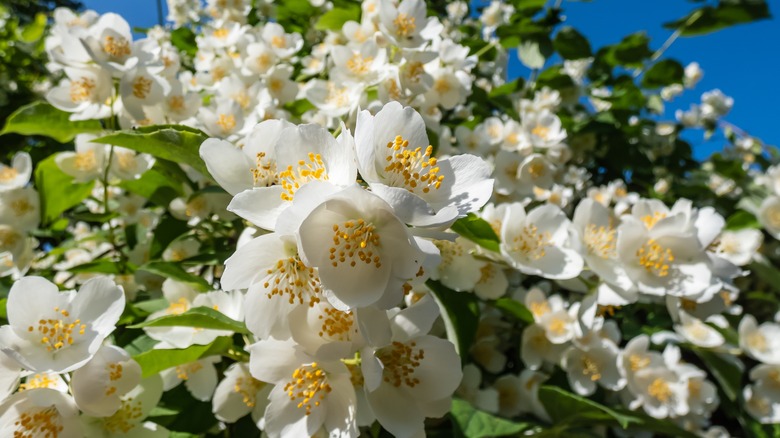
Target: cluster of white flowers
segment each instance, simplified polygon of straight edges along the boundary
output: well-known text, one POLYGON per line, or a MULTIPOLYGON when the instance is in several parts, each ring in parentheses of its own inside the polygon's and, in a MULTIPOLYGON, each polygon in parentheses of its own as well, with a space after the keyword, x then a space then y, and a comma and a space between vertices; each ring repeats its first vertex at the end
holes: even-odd
MULTIPOLYGON (((169 18, 177 30, 155 27, 137 41, 121 16, 57 9, 45 44, 50 70, 62 79, 46 93, 46 101, 76 121, 100 119, 106 131, 156 125, 182 125, 208 136, 197 151, 209 173, 104 142, 96 132, 76 135, 73 149, 53 157, 60 172, 93 190, 55 235, 40 232, 40 197, 30 183, 34 163, 25 152, 0 167, 0 276, 15 278, 7 300, 8 325, 0 327, 0 428, 21 436, 168 436, 168 430, 148 417, 166 392, 180 385, 197 401, 209 402, 221 428, 247 417, 268 436, 358 437, 376 422, 397 437, 425 436, 427 418, 446 415, 455 396, 493 415, 551 421, 539 394, 546 381, 658 419, 706 436, 725 436, 712 417, 721 403, 718 377, 700 357, 714 356, 750 377, 731 399, 760 423, 780 422, 780 320, 759 322, 737 302, 753 263, 764 263, 762 230, 780 241, 780 166, 761 173, 751 167, 761 146, 742 134, 736 144, 753 201, 739 204, 757 225, 736 230, 714 207, 681 197, 660 201, 672 188, 666 178, 650 184, 658 199, 640 196, 628 173, 593 183, 587 160, 602 139, 593 132, 568 128, 594 113, 609 111, 621 93, 586 79, 593 58, 565 59, 560 69, 572 86, 558 90, 528 81, 504 96, 508 110, 485 115, 468 97, 506 88, 506 51, 494 32, 510 23, 516 8, 494 0, 473 17, 466 2, 448 2, 445 16, 430 15, 423 0, 363 0, 358 21, 347 20, 339 28, 298 34, 269 18, 276 5, 262 0, 168 0, 169 18), (445 302, 453 296, 474 301, 479 317, 471 345, 463 344, 445 302), (165 368, 131 357, 195 350, 203 354, 165 368), (57 241, 64 233, 71 237, 54 250, 30 236, 57 241), (463 22, 473 27, 481 46, 468 45, 463 22), (183 184, 151 191, 144 184, 164 184, 167 177, 183 184), (654 318, 652 330, 625 321, 654 318), (180 31, 190 32, 193 47, 182 48, 180 31), (487 51, 497 52, 490 62, 479 57, 487 51), (224 340, 231 348, 211 349, 224 340)), ((732 108, 733 100, 715 89, 673 121, 643 125, 635 115, 626 124, 637 134, 624 140, 651 144, 650 160, 671 154, 679 131, 687 126, 713 128, 732 108)), ((662 87, 653 98, 667 102, 699 82, 703 71, 693 62, 685 68, 682 83, 662 87)), ((733 173, 723 177, 706 164, 715 197, 743 195, 733 173)), ((535 64, 528 49, 519 56, 526 65, 535 64)), ((312 7, 328 11, 330 2, 311 1, 312 7)))

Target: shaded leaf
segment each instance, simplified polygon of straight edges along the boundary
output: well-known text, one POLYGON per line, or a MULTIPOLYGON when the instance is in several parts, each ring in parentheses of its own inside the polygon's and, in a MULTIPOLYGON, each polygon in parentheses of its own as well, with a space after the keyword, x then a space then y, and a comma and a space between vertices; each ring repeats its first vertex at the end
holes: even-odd
POLYGON ((148 377, 167 369, 195 361, 203 357, 218 355, 226 351, 232 346, 232 340, 228 337, 218 337, 215 341, 206 345, 194 345, 185 349, 151 349, 132 357, 141 365, 143 378, 148 377))
POLYGON ((672 22, 665 23, 664 27, 671 29, 677 29, 682 28, 681 36, 693 36, 706 34, 739 24, 749 23, 754 21, 771 18, 768 5, 764 0, 720 0, 717 6, 706 6, 692 12, 687 16, 672 22))
POLYGON ((70 114, 55 108, 47 103, 43 102, 34 102, 20 108, 9 116, 3 129, 0 134, 14 133, 24 135, 40 135, 52 138, 61 143, 70 142, 77 134, 86 133, 100 133, 103 129, 98 120, 76 121, 69 121, 70 114))
POLYGON ((189 273, 176 263, 170 262, 157 261, 147 263, 138 268, 138 269, 156 274, 164 277, 173 279, 177 281, 184 282, 201 291, 206 291, 212 288, 211 286, 207 281, 200 277, 189 273))
POLYGON ((72 177, 62 172, 55 162, 55 155, 51 155, 37 164, 35 171, 35 183, 40 199, 42 222, 47 225, 58 218, 61 213, 79 204, 90 195, 95 181, 84 183, 75 183, 72 177))
POLYGON ((667 59, 656 63, 645 72, 642 81, 642 85, 647 88, 655 88, 664 87, 673 84, 680 84, 683 82, 684 74, 684 67, 677 61, 667 59))
POLYGON ((525 305, 511 298, 505 297, 497 300, 493 303, 494 306, 505 313, 510 315, 519 320, 529 324, 534 323, 534 316, 525 305))
POLYGON ((463 436, 470 438, 497 437, 511 435, 515 435, 533 428, 537 426, 531 423, 510 421, 476 409, 469 402, 453 398, 450 413, 452 417, 454 425, 463 436))
POLYGON ((474 294, 466 292, 456 292, 433 280, 429 280, 425 283, 433 292, 439 306, 443 310, 442 315, 447 332, 448 338, 455 345, 463 363, 465 362, 477 331, 480 313, 478 301, 474 294))
POLYGON ((592 56, 592 52, 590 44, 586 38, 576 30, 570 26, 566 26, 561 29, 553 40, 553 46, 563 59, 572 60, 586 58, 592 56))
POLYGON ((175 315, 168 315, 152 320, 129 326, 129 328, 158 327, 163 327, 178 326, 231 331, 238 333, 248 333, 244 323, 234 320, 214 309, 202 306, 189 309, 183 313, 175 315))

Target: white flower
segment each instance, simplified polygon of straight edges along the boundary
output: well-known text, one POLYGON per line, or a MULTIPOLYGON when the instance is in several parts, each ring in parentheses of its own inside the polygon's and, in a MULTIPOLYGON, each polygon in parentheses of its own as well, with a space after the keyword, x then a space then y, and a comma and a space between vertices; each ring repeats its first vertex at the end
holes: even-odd
POLYGON ((780 324, 769 322, 758 325, 755 318, 751 315, 745 315, 740 322, 738 329, 739 337, 739 343, 744 352, 755 359, 767 364, 780 365, 780 324))
POLYGON ((20 377, 22 373, 22 369, 16 361, 4 354, 0 354, 0 400, 5 400, 17 387, 20 381, 20 377))
POLYGON ((186 388, 196 400, 205 401, 209 401, 214 393, 218 381, 216 368, 214 364, 221 361, 221 356, 210 356, 196 361, 180 365, 161 371, 160 374, 163 380, 163 389, 167 391, 172 389, 184 382, 186 388))
POLYGON ((141 381, 141 369, 138 363, 130 357, 128 353, 116 346, 106 345, 101 347, 93 358, 86 364, 74 372, 71 381, 71 386, 75 401, 81 411, 88 415, 96 417, 107 417, 113 415, 121 406, 120 398, 138 385, 141 381))
POLYGON ((685 67, 684 72, 684 76, 683 81, 686 88, 694 88, 698 82, 702 79, 704 73, 700 66, 697 62, 691 62, 685 67))
POLYGON ((371 85, 379 82, 386 71, 386 50, 380 49, 374 40, 368 39, 354 50, 346 46, 336 46, 331 49, 331 53, 335 66, 331 72, 331 76, 339 82, 353 82, 371 85))
POLYGON ((660 419, 685 415, 689 412, 688 397, 688 382, 677 372, 664 366, 650 367, 639 370, 634 376, 635 388, 637 392, 637 396, 647 414, 655 418, 660 419))
POLYGON ((514 267, 527 274, 541 276, 552 279, 569 279, 579 275, 583 267, 583 259, 576 251, 567 247, 571 223, 564 213, 557 206, 550 204, 539 206, 527 214, 520 203, 509 204, 502 222, 501 235, 501 252, 514 267))
POLYGON ((124 73, 120 81, 119 90, 124 107, 132 117, 138 120, 142 120, 146 118, 144 107, 153 106, 162 101, 171 90, 169 82, 159 74, 163 67, 155 67, 137 66, 124 73))
POLYGON ((581 395, 590 395, 595 392, 597 384, 607 389, 614 391, 620 390, 627 383, 619 355, 619 349, 615 343, 608 339, 597 336, 588 336, 585 342, 577 342, 565 352, 562 361, 563 369, 567 371, 568 380, 575 392, 581 395))
POLYGON ((385 36, 396 45, 407 48, 417 48, 424 44, 426 40, 431 40, 441 31, 441 24, 435 19, 426 17, 426 4, 421 0, 403 0, 396 6, 393 2, 379 1, 379 7, 380 29, 385 36))
POLYGON ((423 423, 426 417, 441 417, 450 408, 451 396, 462 380, 462 369, 457 365, 459 358, 453 344, 446 340, 426 334, 437 315, 435 303, 430 301, 396 312, 390 319, 379 311, 358 312, 358 318, 369 345, 361 351, 361 368, 366 396, 372 411, 381 425, 395 436, 404 437, 420 436, 423 431, 423 423))
POLYGON ((403 283, 415 277, 426 256, 412 237, 409 230, 395 215, 391 206, 380 198, 355 184, 332 195, 312 210, 302 222, 299 231, 299 250, 305 264, 318 268, 319 275, 329 301, 336 307, 341 309, 367 306, 375 304, 385 307, 393 306, 401 300, 403 283))
POLYGON ((108 436, 114 436, 128 438, 164 438, 169 436, 169 431, 153 422, 145 422, 144 420, 159 403, 163 393, 162 381, 158 374, 143 380, 136 386, 121 397, 119 409, 109 417, 96 417, 82 416, 82 422, 84 429, 84 437, 93 438, 102 438, 108 436))
POLYGON ((355 138, 358 161, 361 176, 370 186, 372 190, 392 205, 399 217, 409 224, 421 226, 443 225, 480 208, 487 202, 492 192, 493 180, 489 178, 491 168, 479 157, 465 154, 443 159, 434 159, 422 117, 411 107, 402 107, 400 103, 392 102, 387 104, 373 117, 368 111, 361 112, 358 117, 355 138))
POLYGON ((75 182, 87 182, 100 178, 105 171, 106 161, 106 145, 92 142, 90 141, 98 137, 92 134, 78 134, 75 139, 75 152, 64 152, 57 154, 55 160, 60 169, 65 173, 73 177, 75 182))
POLYGON ((225 370, 223 379, 217 386, 212 399, 213 412, 218 419, 227 423, 233 423, 248 414, 252 413, 252 418, 260 429, 261 421, 268 403, 268 396, 273 386, 265 384, 252 377, 247 363, 237 362, 232 364, 225 370))
POLYGON ((56 390, 45 388, 38 388, 19 392, 5 399, 0 406, 0 428, 5 436, 22 437, 44 437, 75 438, 83 436, 81 425, 79 421, 79 411, 71 397, 56 390))
POLYGON ((356 421, 356 400, 355 391, 350 379, 351 374, 345 365, 338 360, 321 362, 301 350, 291 341, 264 340, 251 345, 247 348, 250 353, 250 370, 254 378, 275 385, 269 396, 269 404, 265 412, 265 431, 270 437, 289 436, 312 436, 323 427, 331 436, 344 437, 358 437, 356 421))
POLYGON ((744 390, 745 406, 747 411, 760 422, 765 424, 770 423, 776 423, 780 422, 780 366, 776 365, 772 365, 760 364, 751 370, 750 377, 754 384, 746 386, 744 390))
POLYGON ((769 196, 763 200, 759 208, 758 219, 770 235, 776 239, 780 240, 780 196, 769 196))
POLYGON ((52 88, 46 96, 47 101, 60 110, 72 113, 70 117, 71 121, 108 118, 111 114, 111 108, 110 103, 113 91, 111 75, 107 71, 95 66, 86 66, 77 68, 67 67, 64 70, 67 76, 56 87, 52 88))
POLYGON ((303 46, 303 40, 300 34, 296 33, 285 34, 283 27, 279 24, 274 22, 269 22, 264 25, 261 36, 264 41, 274 52, 280 58, 285 59, 290 57, 299 51, 303 46))
POLYGON ((274 152, 272 156, 275 160, 274 185, 257 187, 237 194, 230 203, 228 209, 264 229, 273 230, 280 214, 291 205, 297 191, 312 181, 324 181, 339 187, 345 187, 355 182, 357 172, 351 135, 345 132, 336 140, 323 128, 316 125, 301 125, 285 128, 281 133, 278 140, 274 145, 274 152))
POLYGON ((97 277, 86 282, 77 293, 73 291, 60 293, 55 285, 42 277, 25 277, 14 283, 10 291, 7 305, 9 324, 0 328, 0 349, 27 369, 40 372, 65 372, 77 369, 90 360, 98 350, 103 340, 113 331, 125 304, 124 292, 106 277, 97 277))
POLYGON ((756 254, 763 241, 763 235, 760 230, 752 229, 744 229, 735 231, 724 231, 713 245, 715 254, 737 266, 743 266, 748 264, 756 254))
POLYGON ((680 321, 674 328, 677 333, 689 342, 700 347, 709 348, 713 348, 722 345, 725 341, 722 335, 716 330, 697 318, 690 316, 685 312, 681 311, 679 315, 680 321))
POLYGON ((553 113, 548 110, 541 110, 543 111, 525 113, 522 120, 522 126, 527 138, 534 147, 539 148, 547 148, 555 146, 565 140, 567 136, 566 132, 562 127, 560 119, 553 113))
POLYGON ((133 55, 133 40, 130 25, 120 16, 113 13, 107 13, 102 15, 95 24, 90 27, 88 34, 83 40, 87 49, 95 62, 119 75, 124 68, 126 63, 133 55))
POLYGON ((463 377, 459 386, 455 393, 457 397, 470 403, 480 410, 492 413, 499 412, 499 392, 501 391, 497 380, 496 385, 497 389, 491 388, 480 389, 482 378, 481 372, 478 366, 472 363, 463 366, 463 377))
POLYGON ((38 227, 40 220, 40 204, 38 191, 31 187, 22 187, 12 190, 0 191, 0 224, 9 225, 21 231, 28 231, 38 227))
POLYGON ((11 190, 25 186, 29 181, 32 174, 33 167, 31 158, 29 154, 25 152, 19 152, 14 157, 10 166, 0 163, 0 192, 4 191, 11 190))
POLYGON ((133 150, 117 146, 113 146, 113 152, 111 155, 111 160, 110 175, 117 179, 126 180, 132 180, 139 179, 143 173, 150 169, 154 165, 155 160, 151 155, 142 153, 137 153, 133 150))

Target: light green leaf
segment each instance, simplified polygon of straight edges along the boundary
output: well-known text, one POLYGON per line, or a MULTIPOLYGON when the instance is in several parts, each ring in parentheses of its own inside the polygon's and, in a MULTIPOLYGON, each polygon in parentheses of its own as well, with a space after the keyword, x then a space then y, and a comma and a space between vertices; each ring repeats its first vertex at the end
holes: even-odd
POLYGON ((448 339, 455 345, 463 363, 465 362, 477 331, 480 313, 478 300, 473 293, 465 292, 456 292, 433 280, 429 280, 425 283, 432 291, 441 309, 443 309, 442 316, 445 323, 448 339))
POLYGON ((359 21, 361 12, 360 8, 356 3, 355 7, 351 7, 347 8, 339 7, 330 10, 325 13, 319 18, 314 27, 318 30, 325 30, 340 31, 344 23, 348 21, 359 21))
POLYGON ((756 217, 752 214, 743 210, 738 210, 727 219, 725 229, 729 230, 754 229, 760 229, 762 226, 756 217))
POLYGON ((170 303, 164 298, 159 298, 150 300, 138 302, 133 304, 135 308, 147 313, 152 313, 166 308, 170 303))
POLYGON ((22 31, 21 30, 20 40, 27 43, 31 43, 39 40, 44 34, 47 22, 47 17, 45 13, 38 12, 35 16, 35 18, 33 22, 24 27, 22 31))
POLYGON ((131 149, 143 153, 147 153, 168 160, 189 165, 205 176, 210 176, 203 160, 199 157, 199 148, 202 142, 209 138, 206 134, 197 129, 181 125, 155 125, 132 130, 118 131, 94 140, 93 142, 119 146, 131 149))
POLYGON ((189 273, 176 263, 170 262, 157 261, 146 263, 137 269, 153 273, 164 277, 169 278, 186 283, 201 291, 206 291, 211 289, 211 285, 207 281, 200 277, 189 273))
POLYGON ((7 298, 3 298, 1 299, 0 300, 0 318, 7 319, 7 298))
POLYGON ((60 170, 55 161, 55 155, 51 155, 37 164, 35 171, 35 185, 38 191, 40 198, 42 222, 47 225, 58 218, 61 213, 79 204, 91 194, 95 182, 79 183, 73 182, 73 178, 60 170))
POLYGON ((9 116, 0 135, 11 133, 26 135, 40 135, 52 138, 61 143, 69 142, 79 133, 100 133, 103 129, 99 121, 95 120, 79 121, 69 121, 70 114, 55 108, 47 103, 43 102, 34 102, 20 108, 9 116))
POLYGON ((214 309, 202 306, 190 309, 183 313, 176 315, 168 315, 152 320, 129 326, 129 328, 160 327, 180 326, 219 330, 227 330, 239 333, 248 333, 244 323, 234 320, 214 309))
POLYGON ((500 252, 499 244, 500 240, 493 229, 488 222, 470 212, 467 216, 459 219, 451 226, 452 231, 467 239, 472 241, 485 248, 495 252, 500 252))
POLYGON ((528 324, 534 323, 534 316, 526 306, 511 298, 505 297, 497 300, 492 304, 497 308, 519 320, 528 324))
POLYGON ((515 422, 504 419, 476 409, 466 401, 457 399, 453 399, 450 413, 454 422, 454 427, 458 428, 460 433, 464 436, 470 438, 476 438, 497 437, 518 434, 536 427, 533 423, 515 422))
POLYGON ((219 355, 228 350, 232 345, 231 337, 218 337, 215 341, 206 345, 194 345, 185 349, 155 349, 149 350, 132 357, 139 363, 142 369, 142 374, 144 378, 148 377, 170 368, 189 363, 208 356, 219 355))

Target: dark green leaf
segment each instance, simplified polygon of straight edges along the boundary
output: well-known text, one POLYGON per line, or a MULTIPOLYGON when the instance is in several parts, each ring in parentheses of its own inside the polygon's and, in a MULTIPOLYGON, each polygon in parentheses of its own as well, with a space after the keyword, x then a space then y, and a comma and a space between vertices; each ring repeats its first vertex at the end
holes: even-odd
POLYGON ((566 26, 561 29, 553 40, 554 49, 565 59, 580 59, 592 56, 591 46, 586 38, 572 27, 566 26))
POLYGON ((642 85, 647 88, 655 88, 664 87, 673 84, 680 84, 683 82, 684 72, 684 67, 677 61, 667 59, 656 63, 644 73, 642 80, 642 85))
POLYGON ((504 419, 476 409, 467 401, 456 399, 452 399, 451 414, 455 426, 463 436, 470 438, 497 437, 511 435, 516 435, 535 427, 533 423, 515 422, 504 419))
POLYGON ((759 20, 771 18, 768 5, 764 0, 721 0, 717 6, 706 6, 692 12, 687 16, 673 22, 665 23, 664 27, 672 29, 682 29, 681 36, 693 36, 706 34, 739 24, 747 23, 759 20))
POLYGON ((248 333, 244 323, 234 320, 214 309, 202 306, 189 309, 183 313, 176 315, 168 315, 152 320, 129 326, 129 328, 160 327, 180 326, 219 330, 227 330, 239 333, 248 333))
POLYGON ((181 125, 156 125, 136 129, 115 132, 103 137, 93 140, 93 142, 119 146, 131 149, 143 153, 147 153, 168 160, 189 165, 205 176, 209 176, 208 170, 199 155, 199 148, 202 142, 209 138, 206 134, 197 129, 181 125))
POLYGON ((52 155, 37 164, 35 172, 35 184, 41 199, 41 213, 43 224, 52 223, 63 212, 79 204, 91 194, 95 182, 81 183, 74 183, 72 177, 61 171, 55 161, 55 155, 52 155))
POLYGON ((652 52, 649 48, 649 39, 644 32, 638 32, 625 37, 620 43, 607 47, 604 56, 604 60, 613 66, 640 67, 643 61, 651 56, 652 52))
POLYGON ((442 314, 449 339, 456 347, 463 363, 465 362, 477 331, 480 313, 478 301, 474 294, 467 292, 456 292, 433 280, 429 280, 425 283, 433 292, 440 307, 444 310, 442 314))
POLYGON ((591 420, 605 420, 615 423, 625 430, 630 424, 636 422, 633 418, 625 416, 610 408, 585 398, 566 391, 558 387, 544 385, 539 390, 539 398, 545 409, 552 419, 553 423, 566 422, 572 422, 579 417, 584 417, 591 420))
POLYGON ((26 135, 40 135, 52 138, 61 143, 70 142, 77 134, 86 133, 100 133, 102 129, 100 122, 96 120, 78 121, 69 121, 70 114, 55 108, 47 103, 43 102, 34 102, 20 108, 9 116, 0 135, 11 133, 26 135))
POLYGON ((451 227, 452 230, 461 236, 472 241, 485 248, 495 252, 500 252, 499 245, 500 240, 496 233, 488 222, 471 213, 466 217, 458 219, 451 227))
POLYGON ((534 316, 526 306, 511 298, 505 297, 497 300, 492 304, 497 308, 519 320, 529 324, 534 323, 534 316))
POLYGON ((190 229, 186 222, 170 216, 167 216, 161 220, 155 229, 150 249, 150 258, 157 258, 171 242, 189 231, 190 229))
POLYGON ((114 218, 119 217, 119 213, 115 212, 102 213, 82 212, 77 213, 73 213, 71 216, 73 220, 80 221, 96 223, 105 223, 114 218))
POLYGON ((726 396, 733 402, 740 395, 743 387, 742 382, 742 376, 744 372, 744 367, 738 362, 734 356, 718 353, 701 348, 694 347, 693 350, 702 360, 715 378, 726 396))
POLYGON ((185 349, 152 349, 139 354, 132 357, 141 365, 143 378, 148 377, 167 369, 192 362, 204 357, 222 354, 232 346, 232 340, 228 337, 218 337, 215 341, 206 345, 194 345, 185 349))
POLYGON ((525 82, 521 77, 500 86, 494 88, 489 92, 488 96, 492 98, 502 96, 506 96, 517 92, 521 92, 523 88, 525 82))

